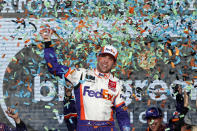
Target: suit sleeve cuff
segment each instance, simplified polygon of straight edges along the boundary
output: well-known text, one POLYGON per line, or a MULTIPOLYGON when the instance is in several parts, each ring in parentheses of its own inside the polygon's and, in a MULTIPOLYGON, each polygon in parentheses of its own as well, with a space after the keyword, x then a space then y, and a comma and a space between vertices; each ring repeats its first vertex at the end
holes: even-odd
POLYGON ((52 41, 47 41, 45 42, 42 43, 45 45, 45 48, 50 48, 51 42, 52 41))
POLYGON ((25 125, 23 121, 21 120, 19 124, 16 123, 16 127, 25 127, 25 125))

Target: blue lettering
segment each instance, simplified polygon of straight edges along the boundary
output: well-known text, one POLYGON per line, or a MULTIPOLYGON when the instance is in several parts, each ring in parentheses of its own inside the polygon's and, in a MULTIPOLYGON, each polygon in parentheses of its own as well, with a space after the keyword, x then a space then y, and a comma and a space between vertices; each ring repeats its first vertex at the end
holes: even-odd
POLYGON ((95 92, 92 90, 90 90, 88 94, 90 97, 94 97, 95 96, 95 92))
POLYGON ((83 95, 84 97, 87 91, 88 93, 89 96, 89 90, 87 90, 91 87, 85 86, 84 85, 84 90, 83 95))
POLYGON ((87 91, 87 94, 89 97, 102 98, 109 100, 112 100, 113 96, 113 95, 108 94, 108 90, 102 89, 101 90, 101 91, 94 92, 96 91, 92 90, 88 90, 91 88, 88 86, 84 86, 84 89, 83 96, 87 95, 86 94, 87 91))

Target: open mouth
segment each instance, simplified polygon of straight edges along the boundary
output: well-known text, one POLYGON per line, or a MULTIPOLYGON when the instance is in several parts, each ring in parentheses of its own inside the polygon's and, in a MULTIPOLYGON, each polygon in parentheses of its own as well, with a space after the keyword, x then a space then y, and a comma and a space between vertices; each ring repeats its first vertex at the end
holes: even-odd
POLYGON ((106 67, 108 66, 104 64, 103 63, 103 67, 107 68, 106 67))

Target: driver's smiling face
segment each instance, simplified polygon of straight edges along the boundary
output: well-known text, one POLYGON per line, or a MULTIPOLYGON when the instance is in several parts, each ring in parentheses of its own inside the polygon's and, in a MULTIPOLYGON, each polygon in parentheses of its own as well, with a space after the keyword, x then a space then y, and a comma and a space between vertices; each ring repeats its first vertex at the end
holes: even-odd
POLYGON ((109 73, 115 64, 115 59, 111 54, 105 53, 104 54, 100 54, 97 58, 97 70, 102 73, 109 73))

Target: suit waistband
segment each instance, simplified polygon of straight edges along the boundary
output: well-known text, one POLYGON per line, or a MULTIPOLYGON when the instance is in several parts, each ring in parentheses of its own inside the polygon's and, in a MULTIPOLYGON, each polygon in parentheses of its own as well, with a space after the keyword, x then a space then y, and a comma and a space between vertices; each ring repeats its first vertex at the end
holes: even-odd
POLYGON ((114 126, 114 121, 100 121, 86 120, 78 120, 77 123, 78 125, 83 126, 114 126))

